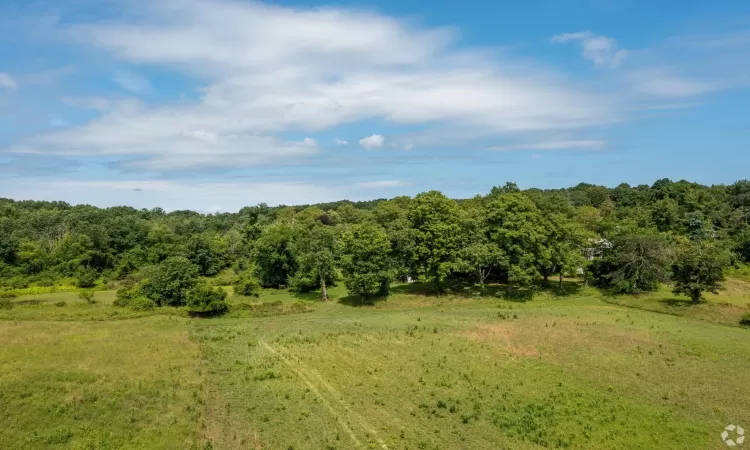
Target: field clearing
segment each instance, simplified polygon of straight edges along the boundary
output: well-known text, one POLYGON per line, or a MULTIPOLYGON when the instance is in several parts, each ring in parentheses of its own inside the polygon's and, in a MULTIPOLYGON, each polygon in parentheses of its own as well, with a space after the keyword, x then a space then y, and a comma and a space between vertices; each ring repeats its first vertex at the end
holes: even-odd
POLYGON ((5 321, 0 324, 0 411, 3 426, 0 430, 0 440, 4 448, 23 449, 55 448, 100 449, 110 448, 153 449, 188 448, 197 442, 202 409, 196 400, 202 396, 201 362, 197 346, 188 339, 185 320, 153 317, 138 320, 99 322, 78 322, 5 321))
MULTIPOLYGON (((418 286, 396 287, 393 297, 372 306, 356 306, 339 285, 329 291, 334 301, 307 306, 318 294, 293 295, 285 291, 265 291, 260 299, 235 299, 237 310, 222 318, 187 320, 178 308, 171 312, 137 312, 110 306, 114 293, 98 293, 94 306, 63 293, 15 299, 18 306, 0 313, 0 409, 4 425, 0 440, 14 448, 334 449, 663 448, 726 448, 719 436, 726 424, 735 423, 750 429, 750 406, 745 400, 750 379, 750 330, 683 315, 664 314, 607 303, 588 292, 566 297, 541 296, 527 303, 462 296, 428 297, 417 293, 418 286)), ((750 300, 741 290, 728 291, 739 307, 750 300)), ((726 308, 712 300, 706 309, 726 308)))

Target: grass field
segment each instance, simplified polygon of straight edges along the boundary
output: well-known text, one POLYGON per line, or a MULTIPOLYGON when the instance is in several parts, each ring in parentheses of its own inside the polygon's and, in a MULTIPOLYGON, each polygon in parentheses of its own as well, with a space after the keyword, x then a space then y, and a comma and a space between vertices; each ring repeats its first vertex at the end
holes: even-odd
POLYGON ((697 449, 726 448, 719 435, 730 422, 750 429, 750 331, 723 317, 725 308, 747 311, 750 295, 744 283, 736 280, 727 291, 701 307, 673 306, 661 300, 675 297, 667 292, 636 298, 618 298, 618 305, 589 289, 562 298, 546 294, 524 303, 464 295, 435 298, 419 294, 419 286, 397 287, 391 299, 361 308, 338 287, 331 289, 332 303, 311 303, 317 294, 297 297, 281 291, 266 291, 260 300, 239 299, 228 316, 212 319, 187 319, 180 309, 136 312, 111 306, 112 292, 98 292, 94 306, 85 303, 69 292, 17 298, 14 308, 0 311, 0 447, 39 449, 167 448, 172 449, 417 449, 652 448, 697 449), (685 309, 679 315, 669 308, 685 309))

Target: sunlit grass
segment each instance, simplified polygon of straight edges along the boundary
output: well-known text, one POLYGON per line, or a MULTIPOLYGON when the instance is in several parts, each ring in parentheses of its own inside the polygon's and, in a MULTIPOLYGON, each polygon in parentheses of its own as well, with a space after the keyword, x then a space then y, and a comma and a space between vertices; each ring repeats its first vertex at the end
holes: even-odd
POLYGON ((340 285, 329 289, 330 303, 317 302, 320 293, 296 294, 281 290, 264 290, 259 298, 230 295, 231 313, 219 318, 189 319, 181 307, 142 312, 112 306, 114 291, 97 292, 94 305, 79 299, 76 293, 41 294, 13 299, 13 308, 0 310, 0 383, 0 448, 327 449, 386 448, 390 449, 605 448, 723 448, 718 434, 729 423, 750 424, 750 408, 743 399, 750 381, 750 330, 721 324, 738 325, 726 311, 743 310, 750 297, 743 282, 730 281, 727 291, 698 306, 671 305, 662 299, 680 300, 667 290, 641 297, 619 297, 629 308, 603 302, 598 292, 568 283, 563 294, 551 288, 536 294, 527 302, 497 299, 504 286, 487 286, 483 297, 470 287, 437 297, 425 295, 423 285, 394 285, 391 296, 363 306, 340 285))

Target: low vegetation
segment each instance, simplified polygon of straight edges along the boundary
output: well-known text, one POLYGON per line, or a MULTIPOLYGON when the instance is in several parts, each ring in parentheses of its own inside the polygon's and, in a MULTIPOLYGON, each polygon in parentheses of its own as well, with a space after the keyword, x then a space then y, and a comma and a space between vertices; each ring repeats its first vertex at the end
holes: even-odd
POLYGON ((750 182, 710 187, 662 179, 652 186, 606 188, 587 184, 564 190, 519 190, 512 182, 470 200, 452 200, 436 191, 388 200, 295 207, 248 207, 235 214, 203 215, 191 212, 72 206, 60 203, 0 201, 0 433, 0 442, 9 448, 257 449, 622 448, 723 448, 720 433, 728 423, 750 427, 750 408, 743 400, 750 377, 750 263, 749 244, 750 182))

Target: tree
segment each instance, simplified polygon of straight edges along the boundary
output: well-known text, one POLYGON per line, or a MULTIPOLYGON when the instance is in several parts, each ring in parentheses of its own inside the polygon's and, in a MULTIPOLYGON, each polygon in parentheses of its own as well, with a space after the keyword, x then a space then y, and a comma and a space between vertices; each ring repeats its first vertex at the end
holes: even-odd
POLYGON ((461 270, 473 273, 476 278, 477 285, 483 286, 493 269, 500 267, 507 267, 507 259, 499 247, 489 239, 487 221, 487 217, 484 210, 482 202, 477 201, 468 207, 462 221, 462 247, 459 252, 459 258, 461 270))
POLYGON ((192 263, 187 258, 181 257, 171 257, 156 266, 150 276, 143 281, 141 285, 140 290, 144 296, 154 301, 160 306, 177 306, 184 305, 187 297, 187 292, 195 286, 198 281, 199 273, 198 267, 192 263))
POLYGON ((186 302, 189 313, 193 315, 215 315, 222 314, 228 311, 228 306, 226 302, 227 294, 222 288, 218 287, 214 288, 205 283, 198 283, 186 293, 186 302))
POLYGON ((703 299, 704 292, 716 293, 723 288, 722 283, 724 279, 724 270, 730 265, 731 255, 713 240, 683 240, 677 247, 676 257, 672 267, 673 293, 687 295, 695 305, 703 299))
POLYGON ((287 284, 288 280, 296 272, 297 264, 291 246, 293 235, 293 230, 290 225, 282 223, 275 223, 265 228, 254 245, 253 256, 259 279, 264 287, 278 288, 287 284))
POLYGON ((488 232, 490 239, 502 252, 507 260, 506 270, 509 291, 515 285, 525 285, 540 276, 538 268, 540 264, 548 265, 551 256, 548 248, 544 247, 545 237, 545 230, 543 217, 534 203, 522 193, 513 193, 498 197, 487 206, 487 220, 488 232))
POLYGON ((595 238, 594 234, 588 231, 580 224, 562 214, 552 214, 547 221, 547 237, 546 244, 549 248, 549 261, 553 272, 557 272, 559 276, 558 288, 562 289, 564 275, 584 267, 588 261, 583 253, 584 248, 595 238))
POLYGON ((391 260, 389 256, 391 248, 388 236, 384 230, 376 224, 365 223, 351 226, 345 231, 341 237, 342 266, 344 275, 344 282, 350 295, 357 295, 364 301, 376 295, 386 295, 392 280, 391 260))
POLYGON ((321 285, 321 300, 328 301, 326 280, 332 280, 335 274, 336 256, 336 245, 334 233, 331 226, 318 225, 307 232, 301 233, 294 241, 294 250, 298 267, 293 284, 321 285))
POLYGON ((417 268, 426 276, 436 293, 440 293, 448 276, 456 268, 457 256, 460 240, 460 211, 455 202, 437 191, 432 191, 417 195, 413 202, 413 207, 409 214, 410 223, 414 231, 414 261, 417 268))
POLYGON ((96 291, 93 289, 81 289, 78 294, 79 298, 85 301, 90 304, 94 303, 93 299, 96 291))
POLYGON ((605 287, 610 287, 619 293, 638 293, 658 290, 658 284, 669 281, 669 268, 673 260, 674 252, 663 236, 656 234, 630 234, 616 237, 603 263, 608 269, 598 274, 601 279, 605 279, 605 287))
POLYGON ((19 244, 18 239, 13 235, 14 226, 11 220, 0 216, 0 263, 14 264, 16 260, 16 254, 19 249, 19 244))
POLYGON ((212 276, 217 274, 224 266, 221 256, 215 252, 209 240, 205 236, 199 235, 190 237, 185 248, 186 251, 185 255, 190 261, 198 267, 200 276, 212 276))

